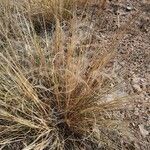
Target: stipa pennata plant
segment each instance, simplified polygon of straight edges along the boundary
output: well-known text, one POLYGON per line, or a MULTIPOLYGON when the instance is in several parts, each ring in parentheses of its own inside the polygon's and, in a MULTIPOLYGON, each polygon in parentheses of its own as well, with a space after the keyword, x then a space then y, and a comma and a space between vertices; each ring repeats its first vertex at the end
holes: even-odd
MULTIPOLYGON (((78 7, 82 7, 83 11, 84 13, 84 11, 89 4, 97 4, 100 8, 104 8, 106 4, 106 1, 104 0, 93 1, 87 0, 1 0, 0 4, 1 6, 1 20, 4 20, 1 22, 6 23, 7 21, 7 26, 10 25, 11 27, 11 23, 10 20, 13 20, 17 14, 23 13, 27 19, 28 18, 31 21, 34 26, 34 28, 38 34, 40 34, 44 32, 43 30, 43 26, 46 30, 49 30, 50 31, 52 27, 55 22, 56 18, 60 20, 60 21, 64 20, 68 20, 72 18, 73 16, 72 11, 76 11, 74 9, 78 7), (11 14, 11 17, 9 18, 8 14, 11 14)), ((12 27, 15 28, 15 27, 16 26, 12 27)))
POLYGON ((96 149, 103 144, 116 148, 117 146, 108 136, 109 131, 118 131, 123 135, 127 132, 120 132, 126 129, 124 129, 122 123, 111 115, 111 112, 125 107, 125 104, 129 103, 126 98, 119 99, 117 98, 110 101, 105 100, 105 95, 109 93, 111 90, 110 80, 102 73, 103 69, 115 54, 114 50, 118 44, 118 39, 122 38, 123 30, 118 32, 111 45, 108 46, 107 50, 103 50, 96 44, 92 43, 91 40, 92 35, 88 35, 84 41, 80 37, 79 30, 80 26, 75 14, 67 23, 67 32, 62 25, 59 18, 55 17, 55 29, 50 37, 45 29, 44 36, 38 36, 34 28, 34 25, 30 19, 23 13, 16 9, 17 14, 15 18, 11 13, 6 13, 7 18, 3 18, 5 21, 1 22, 1 39, 0 62, 0 145, 2 149, 13 149, 8 147, 17 142, 19 149, 29 150, 62 149, 96 149), (10 20, 12 24, 9 26, 6 22, 10 20))

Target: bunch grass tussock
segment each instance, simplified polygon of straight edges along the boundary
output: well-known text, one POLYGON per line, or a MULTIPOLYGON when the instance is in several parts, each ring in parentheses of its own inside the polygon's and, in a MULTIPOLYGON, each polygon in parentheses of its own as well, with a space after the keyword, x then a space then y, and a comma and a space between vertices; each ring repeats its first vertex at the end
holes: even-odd
MULTIPOLYGON (((25 150, 45 150, 50 149, 54 150, 71 149, 97 149, 103 145, 116 149, 115 148, 119 146, 108 136, 109 133, 116 132, 121 136, 128 136, 127 127, 128 123, 117 119, 112 115, 112 111, 116 111, 121 109, 131 102, 129 97, 116 98, 111 101, 106 101, 105 96, 112 91, 109 78, 103 74, 103 69, 115 55, 115 50, 123 34, 123 31, 119 31, 114 38, 112 44, 108 46, 107 50, 103 50, 96 44, 93 43, 89 36, 89 40, 82 41, 79 37, 79 22, 84 20, 80 19, 72 12, 72 18, 67 21, 67 31, 62 25, 62 21, 57 15, 53 18, 55 21, 55 28, 50 36, 45 25, 45 17, 43 17, 43 36, 38 36, 32 17, 23 12, 31 12, 24 6, 19 4, 12 7, 13 3, 8 2, 7 6, 1 3, 1 8, 0 38, 0 87, 0 143, 1 149, 12 149, 14 143, 17 143, 17 148, 25 150)), ((37 7, 38 1, 32 1, 34 6, 38 10, 45 11, 45 6, 55 3, 55 1, 50 1, 41 1, 44 8, 39 4, 37 7)), ((60 5, 73 5, 68 1, 61 1, 57 7, 62 8, 60 5)), ((64 6, 66 10, 71 12, 68 7, 64 6)))

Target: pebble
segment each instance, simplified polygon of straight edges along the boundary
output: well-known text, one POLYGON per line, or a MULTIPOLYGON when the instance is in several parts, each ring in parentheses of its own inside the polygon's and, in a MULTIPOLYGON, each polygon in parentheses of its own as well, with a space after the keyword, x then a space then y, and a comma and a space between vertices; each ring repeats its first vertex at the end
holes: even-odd
POLYGON ((132 9, 132 7, 131 6, 127 6, 126 9, 126 11, 131 11, 132 9))
POLYGON ((141 87, 137 84, 134 84, 133 86, 134 90, 138 92, 142 92, 142 91, 141 87))
POLYGON ((139 127, 141 133, 143 137, 147 137, 145 136, 149 135, 149 132, 145 129, 143 124, 140 124, 139 127))

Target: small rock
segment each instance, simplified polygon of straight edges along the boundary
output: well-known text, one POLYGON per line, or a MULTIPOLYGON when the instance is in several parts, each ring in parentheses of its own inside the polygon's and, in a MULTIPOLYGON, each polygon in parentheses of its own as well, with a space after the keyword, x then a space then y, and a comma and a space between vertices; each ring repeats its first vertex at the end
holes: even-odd
POLYGON ((141 87, 137 84, 134 84, 133 87, 134 90, 138 92, 142 92, 142 91, 141 87))
POLYGON ((140 82, 141 78, 134 76, 132 80, 132 83, 135 84, 140 82))
POLYGON ((132 9, 132 7, 131 6, 127 6, 126 9, 126 11, 131 11, 132 9))
POLYGON ((135 108, 134 114, 137 116, 139 116, 139 112, 138 108, 135 108))
POLYGON ((145 137, 150 133, 145 129, 143 124, 140 124, 139 127, 141 133, 143 137, 145 137))

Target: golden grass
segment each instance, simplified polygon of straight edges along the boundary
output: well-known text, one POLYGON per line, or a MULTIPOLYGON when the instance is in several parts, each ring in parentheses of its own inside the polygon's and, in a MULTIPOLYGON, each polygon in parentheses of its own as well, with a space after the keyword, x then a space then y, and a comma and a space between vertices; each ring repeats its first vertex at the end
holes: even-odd
POLYGON ((52 10, 51 14, 55 15, 55 29, 53 35, 49 36, 45 27, 44 38, 37 35, 31 18, 37 8, 37 13, 49 12, 49 6, 56 5, 55 1, 46 1, 32 1, 28 7, 31 11, 19 4, 14 7, 14 3, 4 6, 1 2, 1 14, 0 35, 1 39, 0 54, 0 144, 1 148, 7 148, 10 143, 14 143, 20 141, 23 150, 40 150, 51 149, 55 150, 68 149, 92 149, 92 145, 99 146, 97 145, 106 144, 111 147, 118 147, 107 136, 104 131, 117 131, 124 135, 129 134, 125 130, 127 123, 111 117, 111 111, 115 111, 121 109, 131 101, 125 97, 121 99, 117 98, 111 101, 106 101, 103 97, 111 91, 110 80, 102 74, 103 69, 110 60, 115 56, 116 48, 124 34, 124 30, 119 31, 114 38, 112 44, 107 46, 107 51, 103 51, 99 47, 95 45, 94 51, 98 52, 90 58, 88 57, 90 45, 94 45, 94 43, 89 43, 86 45, 77 45, 83 40, 78 38, 78 20, 76 15, 71 12, 72 18, 68 21, 69 27, 67 33, 61 25, 61 19, 57 13, 63 14, 62 9, 63 7, 69 12, 68 6, 73 5, 68 1, 58 1, 60 4, 52 8, 59 8, 52 10), (32 14, 27 17, 25 12, 32 14), (48 11, 45 9, 48 5, 48 11), (17 14, 14 18, 14 12, 17 14))

